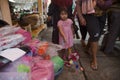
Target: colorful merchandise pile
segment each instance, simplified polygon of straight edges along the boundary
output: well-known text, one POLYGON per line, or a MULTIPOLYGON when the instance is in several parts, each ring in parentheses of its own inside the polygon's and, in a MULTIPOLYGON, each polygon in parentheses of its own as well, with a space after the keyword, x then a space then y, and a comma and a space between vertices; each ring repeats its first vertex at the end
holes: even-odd
POLYGON ((14 80, 47 80, 54 80, 54 76, 59 74, 59 73, 63 68, 64 63, 62 59, 58 56, 58 52, 57 51, 62 49, 63 48, 59 45, 58 45, 51 43, 47 42, 43 42, 37 39, 32 39, 31 34, 28 32, 24 30, 19 27, 15 27, 7 26, 9 27, 4 27, 0 29, 0 53, 5 50, 10 49, 18 48, 21 49, 26 52, 26 54, 20 58, 15 61, 11 62, 5 66, 1 69, 0 70, 0 79, 5 80, 9 80, 7 79, 13 80, 14 77, 14 80))

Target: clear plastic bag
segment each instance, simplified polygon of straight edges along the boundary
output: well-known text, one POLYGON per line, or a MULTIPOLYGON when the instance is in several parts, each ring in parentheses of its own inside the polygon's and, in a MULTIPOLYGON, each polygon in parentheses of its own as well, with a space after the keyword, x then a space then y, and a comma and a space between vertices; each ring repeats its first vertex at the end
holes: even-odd
POLYGON ((30 77, 31 76, 26 73, 22 73, 12 72, 3 72, 1 73, 0 71, 0 80, 31 80, 30 77))
POLYGON ((14 34, 18 29, 19 31, 20 27, 15 27, 8 26, 0 28, 0 37, 5 37, 3 36, 14 34))
POLYGON ((26 39, 22 42, 23 44, 27 43, 32 40, 32 37, 29 31, 28 33, 26 30, 20 29, 18 30, 14 33, 19 34, 20 34, 24 36, 25 38, 26 39))
POLYGON ((17 45, 21 42, 24 41, 25 38, 21 35, 19 34, 14 34, 6 36, 0 38, 0 50, 1 50, 13 47, 17 45))
POLYGON ((63 47, 59 45, 51 43, 50 42, 47 50, 46 49, 46 54, 49 54, 50 56, 51 57, 59 55, 58 54, 58 50, 59 50, 63 49, 63 47))

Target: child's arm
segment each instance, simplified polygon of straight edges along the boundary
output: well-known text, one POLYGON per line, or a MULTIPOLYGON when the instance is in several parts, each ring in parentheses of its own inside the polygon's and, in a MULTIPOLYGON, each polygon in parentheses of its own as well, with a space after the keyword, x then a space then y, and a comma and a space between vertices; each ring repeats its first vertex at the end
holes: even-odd
POLYGON ((65 42, 67 41, 65 37, 65 35, 62 30, 60 26, 58 28, 60 33, 62 36, 65 42))

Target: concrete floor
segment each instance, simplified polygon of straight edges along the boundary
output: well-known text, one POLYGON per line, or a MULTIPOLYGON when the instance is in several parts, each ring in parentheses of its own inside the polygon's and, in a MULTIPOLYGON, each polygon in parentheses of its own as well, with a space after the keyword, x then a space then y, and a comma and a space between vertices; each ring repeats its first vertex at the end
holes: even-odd
MULTIPOLYGON (((84 69, 84 71, 82 71, 79 69, 78 73, 75 72, 75 68, 66 68, 65 66, 62 72, 59 76, 57 76, 56 80, 120 80, 120 52, 115 50, 114 50, 112 55, 107 55, 103 54, 100 50, 97 55, 98 65, 98 69, 97 71, 93 71, 90 67, 90 58, 88 54, 87 56, 86 52, 85 54, 80 44, 80 40, 75 39, 74 42, 75 45, 74 46, 75 51, 79 53, 80 54, 80 58, 79 62, 80 64, 84 69)), ((42 41, 43 40, 44 40, 52 42, 51 41, 51 34, 52 28, 49 28, 45 30, 40 34, 39 38, 40 36, 42 41)))

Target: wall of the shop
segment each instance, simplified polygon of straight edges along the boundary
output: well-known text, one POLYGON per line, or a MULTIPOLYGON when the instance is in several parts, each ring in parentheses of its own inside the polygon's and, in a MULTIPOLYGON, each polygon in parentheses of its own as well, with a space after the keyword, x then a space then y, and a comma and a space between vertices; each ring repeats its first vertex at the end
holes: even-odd
POLYGON ((11 17, 10 12, 8 0, 0 0, 0 7, 1 11, 2 19, 6 21, 11 25, 12 25, 11 17))

